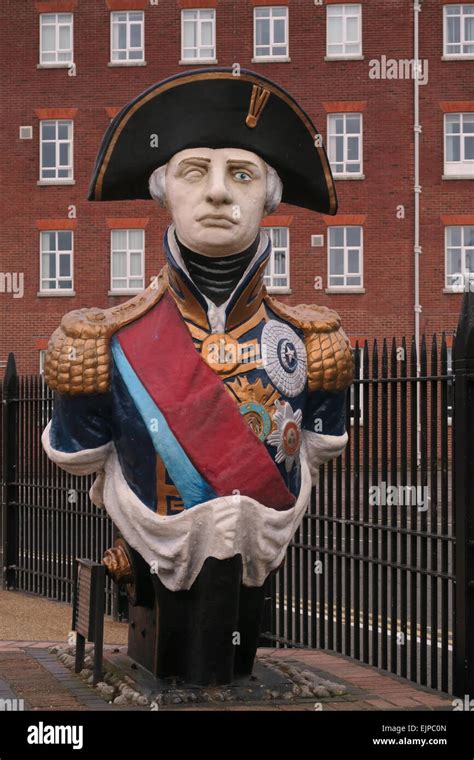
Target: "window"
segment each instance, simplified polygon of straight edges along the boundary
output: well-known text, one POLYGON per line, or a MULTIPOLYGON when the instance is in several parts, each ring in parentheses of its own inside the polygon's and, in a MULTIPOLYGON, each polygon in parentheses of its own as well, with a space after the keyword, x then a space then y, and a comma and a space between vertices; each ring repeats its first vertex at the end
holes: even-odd
POLYGON ((288 36, 288 8, 283 6, 275 6, 271 7, 258 7, 254 9, 254 57, 260 59, 275 59, 282 58, 287 59, 289 55, 288 36))
POLYGON ((453 365, 453 349, 451 345, 446 351, 446 368, 449 378, 447 382, 447 412, 448 420, 447 418, 448 425, 452 425, 453 414, 454 410, 454 388, 453 365))
POLYGON ((118 229, 112 230, 111 243, 111 291, 119 291, 142 290, 144 286, 144 229, 118 229))
POLYGON ((446 226, 445 252, 445 257, 446 288, 464 290, 465 281, 474 282, 474 226, 446 226))
POLYGON ((361 26, 361 5, 353 4, 327 5, 327 57, 353 57, 362 55, 361 26))
POLYGON ((111 63, 135 63, 144 62, 144 12, 131 11, 129 12, 111 12, 111 63))
POLYGON ((272 244, 272 251, 264 275, 264 283, 270 291, 281 290, 288 290, 289 286, 289 229, 286 227, 266 228, 272 244))
POLYGON ((73 14, 69 13, 49 13, 45 14, 40 14, 40 65, 46 65, 55 66, 63 64, 67 66, 73 61, 73 14))
POLYGON ((73 179, 73 122, 64 120, 46 120, 40 122, 40 180, 59 182, 73 179))
POLYGON ((328 283, 329 287, 339 288, 362 287, 362 226, 349 226, 345 227, 331 226, 328 230, 328 283))
POLYGON ((45 364, 47 349, 39 349, 39 374, 41 379, 40 384, 39 391, 41 395, 39 399, 40 403, 40 415, 35 415, 37 427, 42 431, 52 417, 53 405, 53 395, 49 388, 44 381, 45 364))
POLYGON ((215 9, 210 9, 202 10, 201 9, 182 11, 182 51, 181 55, 182 61, 215 61, 216 55, 215 32, 215 9))
POLYGON ((444 6, 444 56, 474 56, 474 4, 458 4, 444 6))
POLYGON ((329 158, 333 174, 342 176, 346 175, 355 176, 362 174, 362 115, 354 113, 341 113, 328 115, 328 138, 329 158))
POLYGON ((356 390, 356 384, 358 389, 357 400, 358 400, 359 424, 363 425, 363 401, 364 385, 362 382, 364 370, 364 349, 360 345, 358 349, 354 348, 352 350, 355 367, 358 361, 358 373, 357 370, 354 377, 354 381, 350 386, 349 394, 350 412, 350 417, 351 425, 354 425, 356 417, 355 412, 356 390))
POLYGON ((44 377, 45 361, 46 357, 47 349, 40 349, 39 352, 39 374, 44 377))
POLYGON ((68 230, 62 231, 47 231, 41 233, 41 273, 40 275, 41 281, 40 291, 63 290, 72 290, 73 286, 72 272, 73 270, 73 232, 68 230))
POLYGON ((445 175, 453 175, 457 176, 461 175, 474 177, 474 113, 449 113, 445 115, 444 123, 445 127, 445 162, 444 171, 445 175))

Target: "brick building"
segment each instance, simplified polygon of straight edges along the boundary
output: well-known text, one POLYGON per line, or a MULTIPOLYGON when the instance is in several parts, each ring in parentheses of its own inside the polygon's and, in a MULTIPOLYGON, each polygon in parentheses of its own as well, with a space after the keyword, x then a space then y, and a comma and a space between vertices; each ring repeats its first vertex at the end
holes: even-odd
POLYGON ((112 307, 141 290, 164 263, 160 242, 169 217, 153 201, 92 203, 85 199, 98 147, 111 118, 126 102, 157 81, 188 68, 237 65, 260 72, 287 88, 308 112, 323 137, 335 175, 339 206, 338 215, 327 217, 282 204, 264 223, 270 228, 275 248, 267 280, 269 290, 288 303, 315 302, 337 309, 351 338, 413 334, 417 313, 420 333, 451 332, 456 327, 465 275, 474 269, 474 4, 441 0, 362 0, 344 3, 327 0, 275 0, 267 5, 258 0, 3 0, 0 9, 0 43, 3 113, 0 134, 2 160, 0 284, 0 363, 14 349, 20 373, 37 373, 48 338, 66 311, 87 306, 112 307))

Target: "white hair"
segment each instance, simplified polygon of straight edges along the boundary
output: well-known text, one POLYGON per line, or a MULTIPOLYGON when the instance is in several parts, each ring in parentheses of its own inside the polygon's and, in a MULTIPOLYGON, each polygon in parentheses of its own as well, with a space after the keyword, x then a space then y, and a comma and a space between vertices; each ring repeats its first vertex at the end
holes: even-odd
MULTIPOLYGON (((282 182, 276 170, 264 161, 267 171, 267 183, 264 210, 266 214, 271 214, 277 207, 281 201, 283 186, 282 182)), ((151 197, 163 207, 166 207, 166 183, 165 178, 167 163, 154 170, 149 179, 149 189, 151 197)))

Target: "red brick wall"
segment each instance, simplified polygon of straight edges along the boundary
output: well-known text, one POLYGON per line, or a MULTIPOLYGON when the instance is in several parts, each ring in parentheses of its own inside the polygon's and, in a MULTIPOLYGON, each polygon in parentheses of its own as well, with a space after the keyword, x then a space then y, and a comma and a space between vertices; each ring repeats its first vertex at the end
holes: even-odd
MULTIPOLYGON (((94 305, 108 308, 125 298, 108 297, 110 270, 110 231, 106 218, 127 217, 150 217, 146 230, 146 281, 162 266, 161 241, 168 215, 151 202, 92 203, 85 200, 96 153, 113 109, 118 108, 153 83, 188 68, 180 65, 180 0, 161 0, 157 6, 145 4, 145 67, 108 67, 110 38, 109 11, 106 0, 77 0, 74 15, 75 78, 64 69, 38 69, 39 16, 34 0, 3 0, 0 6, 0 48, 4 113, 0 138, 2 162, 0 272, 25 272, 25 294, 22 300, 0 292, 0 360, 5 360, 8 350, 15 350, 20 373, 38 371, 38 341, 48 337, 66 311, 94 305), (39 233, 36 220, 66 219, 71 203, 78 209, 74 246, 74 298, 39 297, 39 233), (74 120, 74 186, 39 187, 39 122, 36 109, 77 108, 74 120), (33 125, 33 141, 18 140, 19 125, 33 125)), ((327 248, 311 248, 311 234, 326 234, 327 224, 321 215, 282 205, 277 213, 292 216, 290 272, 292 295, 281 297, 290 302, 319 302, 339 310, 347 333, 366 337, 411 334, 414 326, 413 201, 413 80, 370 80, 369 61, 382 55, 398 59, 413 58, 413 13, 411 0, 363 0, 363 61, 325 62, 326 8, 305 0, 289 2, 291 63, 253 64, 253 0, 219 0, 217 7, 217 64, 230 66, 235 62, 275 79, 297 98, 326 139, 326 102, 337 101, 363 101, 364 181, 336 181, 340 215, 364 214, 364 294, 330 295, 313 289, 314 277, 320 274, 327 283, 327 248), (397 220, 395 207, 405 205, 405 219, 397 220)), ((454 330, 462 296, 444 294, 444 230, 440 214, 469 214, 473 208, 473 181, 443 181, 443 139, 441 102, 472 100, 474 61, 442 62, 442 3, 424 1, 420 21, 420 56, 429 59, 429 84, 420 87, 421 153, 421 277, 422 331, 454 330)))

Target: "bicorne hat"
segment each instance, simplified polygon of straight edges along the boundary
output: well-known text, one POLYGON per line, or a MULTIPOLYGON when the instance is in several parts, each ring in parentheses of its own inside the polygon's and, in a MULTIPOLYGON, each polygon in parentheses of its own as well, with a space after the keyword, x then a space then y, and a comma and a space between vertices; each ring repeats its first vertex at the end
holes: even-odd
POLYGON ((332 215, 337 213, 337 195, 328 159, 321 137, 311 119, 288 92, 266 77, 244 69, 215 68, 195 70, 170 77, 152 86, 126 105, 113 119, 102 140, 89 190, 88 200, 103 201, 150 199, 148 183, 151 173, 178 152, 187 148, 200 147, 218 148, 235 147, 256 153, 277 171, 283 183, 282 202, 332 215))

